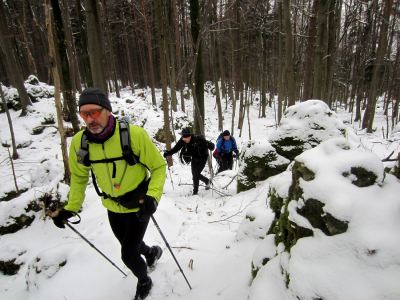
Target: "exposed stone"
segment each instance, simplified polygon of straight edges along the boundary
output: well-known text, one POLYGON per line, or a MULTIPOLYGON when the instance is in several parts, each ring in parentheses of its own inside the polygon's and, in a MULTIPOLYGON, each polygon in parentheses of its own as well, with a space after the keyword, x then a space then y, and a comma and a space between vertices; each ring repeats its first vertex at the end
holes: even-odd
POLYGON ((330 236, 343 233, 347 231, 348 226, 348 222, 339 220, 332 216, 330 213, 324 212, 323 208, 324 204, 318 200, 312 199, 307 199, 304 206, 297 210, 298 213, 306 218, 314 228, 318 228, 326 235, 330 236))
POLYGON ((6 192, 4 197, 0 198, 0 202, 3 201, 9 201, 16 198, 23 193, 29 189, 20 189, 19 192, 15 191, 6 192))
MULTIPOLYGON (((160 128, 157 132, 154 137, 157 141, 162 143, 166 143, 165 130, 162 128, 160 128)), ((172 137, 172 132, 170 132, 170 133, 172 137)))
MULTIPOLYGON (((378 177, 378 176, 372 172, 365 169, 366 168, 358 167, 351 167, 350 172, 352 174, 356 176, 356 180, 351 181, 353 184, 359 187, 365 187, 373 185, 378 177)), ((349 174, 347 173, 343 173, 344 178, 349 176, 349 174)))
POLYGON ((302 190, 300 186, 300 182, 299 179, 301 178, 306 181, 310 181, 314 179, 315 178, 315 174, 310 170, 301 162, 295 161, 292 168, 292 184, 289 189, 289 198, 292 199, 298 199, 302 198, 303 191, 302 190))
POLYGON ((323 141, 335 137, 343 136, 345 133, 345 127, 343 123, 334 112, 330 110, 325 102, 318 100, 308 100, 287 108, 281 121, 281 124, 270 137, 270 142, 279 154, 292 161, 296 156, 309 149, 315 147, 323 141))
POLYGON ((27 227, 34 221, 35 217, 34 215, 30 216, 23 214, 17 217, 12 217, 10 218, 5 226, 0 226, 0 235, 3 235, 17 232, 18 231, 23 228, 27 227))
POLYGON ((279 155, 271 146, 267 141, 263 142, 249 142, 240 155, 240 168, 238 173, 237 190, 239 192, 254 188, 257 181, 261 181, 284 171, 290 162, 279 155))
POLYGON ((281 213, 279 218, 275 219, 268 233, 269 234, 275 234, 275 244, 283 243, 285 245, 285 249, 288 251, 295 245, 300 238, 311 236, 313 235, 313 231, 307 228, 302 227, 293 222, 289 220, 289 212, 287 208, 287 203, 286 203, 282 213, 281 213))
POLYGON ((5 261, 1 261, 0 259, 0 271, 5 275, 13 275, 17 274, 22 264, 23 263, 16 263, 16 258, 13 259, 5 261))

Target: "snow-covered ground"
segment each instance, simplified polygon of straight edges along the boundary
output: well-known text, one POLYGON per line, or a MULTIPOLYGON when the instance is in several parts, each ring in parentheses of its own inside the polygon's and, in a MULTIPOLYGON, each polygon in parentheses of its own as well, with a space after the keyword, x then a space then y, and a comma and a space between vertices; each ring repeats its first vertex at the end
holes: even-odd
MULTIPOLYGON (((265 233, 273 219, 273 213, 265 205, 271 179, 260 183, 254 189, 237 194, 235 181, 231 182, 239 167, 234 164, 234 170, 217 175, 214 179, 215 188, 227 194, 223 196, 214 191, 206 191, 201 186, 198 196, 191 196, 191 178, 190 167, 179 163, 174 155, 174 165, 169 170, 163 196, 155 216, 175 255, 193 288, 190 290, 154 225, 150 223, 144 240, 150 245, 157 244, 163 247, 164 252, 156 267, 151 273, 154 285, 148 300, 169 299, 210 299, 243 300, 250 296, 254 299, 293 299, 275 275, 281 271, 275 261, 257 280, 263 280, 270 291, 269 296, 264 294, 264 289, 251 288, 251 263, 264 240, 258 237, 265 233), (257 214, 262 221, 255 225, 246 223, 245 212, 257 214)), ((74 227, 128 274, 126 278, 114 267, 69 229, 59 229, 48 219, 36 218, 32 225, 15 233, 0 236, 0 261, 19 253, 18 261, 24 264, 15 276, 0 275, 0 299, 52 299, 87 300, 132 299, 135 293, 136 279, 120 260, 119 245, 109 226, 105 209, 101 205, 94 188, 91 184, 86 191, 87 198, 81 214, 82 222, 74 227)), ((63 172, 57 129, 48 126, 41 135, 31 135, 31 130, 55 112, 52 99, 44 99, 34 105, 28 117, 20 118, 16 112, 11 111, 17 142, 31 145, 19 150, 20 158, 15 163, 19 189, 29 189, 18 198, 8 202, 0 202, 0 222, 5 221, 9 215, 17 215, 29 201, 55 190, 63 172)), ((341 110, 336 111, 340 118, 346 123, 349 141, 383 159, 393 151, 399 152, 400 132, 394 133, 389 141, 382 139, 382 127, 386 130, 386 121, 381 108, 377 108, 376 130, 372 135, 358 129, 358 124, 350 124, 351 115, 341 110)), ((114 111, 130 116, 133 123, 143 125, 152 137, 162 125, 162 111, 151 106, 151 97, 149 91, 132 95, 125 89, 120 100, 111 94, 114 111)), ((256 104, 251 110, 251 135, 253 140, 267 139, 275 127, 273 108, 269 108, 265 119, 258 119, 258 108, 256 104)), ((214 98, 206 93, 206 137, 214 142, 219 133, 214 98)), ((1 145, 0 150, 1 181, 0 195, 14 189, 7 149, 1 145)), ((0 114, 0 141, 10 143, 10 137, 6 114, 0 114)), ((241 138, 236 127, 234 134, 239 146, 247 141, 250 131, 245 121, 241 138)), ((398 204, 388 224, 400 230, 400 226, 394 215, 400 219, 400 210, 398 204)), ((400 265, 394 265, 391 273, 378 273, 391 278, 379 278, 392 282, 392 276, 400 276, 400 265)), ((231 129, 231 105, 224 112, 224 129, 231 129)), ((308 261, 302 257, 293 262, 298 270, 304 269, 310 272, 309 265, 300 265, 308 261)), ((319 257, 321 265, 327 268, 338 261, 330 261, 331 255, 319 257)), ((400 299, 400 285, 392 293, 387 299, 400 299)), ((383 267, 380 260, 367 271, 373 273, 383 267)), ((57 188, 65 200, 68 189, 62 185, 57 188)), ((192 103, 187 101, 186 110, 190 120, 192 114, 192 103)), ((310 276, 305 282, 309 284, 312 277, 309 273, 297 271, 302 276, 310 276)), ((394 238, 393 244, 400 250, 400 241, 394 238)), ((174 118, 185 120, 179 111, 174 118)), ((157 100, 161 103, 161 93, 157 92, 157 100)), ((157 143, 161 152, 165 145, 157 143)), ((399 262, 400 253, 393 252, 399 262)), ((329 248, 329 243, 323 243, 324 249, 329 248)), ((351 289, 351 283, 341 288, 351 289)), ((301 282, 301 278, 296 278, 295 283, 301 282)), ((373 287, 365 287, 366 292, 373 287)), ((203 174, 209 174, 206 168, 203 174)))

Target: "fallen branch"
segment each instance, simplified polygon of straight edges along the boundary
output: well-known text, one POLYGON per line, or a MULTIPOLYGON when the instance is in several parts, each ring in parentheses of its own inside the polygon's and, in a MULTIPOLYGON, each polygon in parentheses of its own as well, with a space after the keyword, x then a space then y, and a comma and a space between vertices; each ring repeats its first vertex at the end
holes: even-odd
POLYGON ((394 153, 394 151, 392 151, 386 158, 382 159, 382 162, 395 161, 399 160, 396 158, 391 158, 391 157, 394 153))

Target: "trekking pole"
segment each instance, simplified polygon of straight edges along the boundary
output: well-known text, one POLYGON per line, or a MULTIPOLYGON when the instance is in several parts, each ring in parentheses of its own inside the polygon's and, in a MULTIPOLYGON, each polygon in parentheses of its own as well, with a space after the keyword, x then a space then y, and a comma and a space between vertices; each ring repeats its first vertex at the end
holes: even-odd
POLYGON ((174 185, 172 177, 170 167, 168 163, 168 169, 170 177, 171 183, 174 191, 174 185))
MULTIPOLYGON (((108 261, 117 269, 126 277, 127 277, 127 274, 125 273, 112 261, 103 253, 97 248, 86 238, 77 230, 71 225, 67 222, 64 224, 66 225, 80 237, 94 249, 100 254, 108 261)), ((75 222, 71 222, 71 223, 76 224, 75 222)))
MULTIPOLYGON (((170 160, 166 158, 167 166, 168 166, 168 170, 171 182, 171 183, 174 191, 174 185, 171 173, 170 166, 170 160)), ((163 152, 166 153, 166 150, 163 152)), ((173 159, 171 158, 170 158, 171 160, 173 159)))
POLYGON ((190 289, 192 289, 192 288, 182 269, 177 260, 169 244, 161 230, 153 215, 151 215, 151 218, 155 226, 160 234, 166 245, 171 254, 175 261, 180 271, 187 283, 190 289))

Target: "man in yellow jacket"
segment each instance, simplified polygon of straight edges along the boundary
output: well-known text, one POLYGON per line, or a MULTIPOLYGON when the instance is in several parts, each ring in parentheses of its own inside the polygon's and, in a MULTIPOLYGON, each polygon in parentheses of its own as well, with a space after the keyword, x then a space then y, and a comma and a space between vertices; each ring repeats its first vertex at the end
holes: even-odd
POLYGON ((69 164, 71 172, 71 183, 68 202, 64 208, 51 215, 56 226, 63 228, 66 221, 80 210, 84 200, 90 172, 92 172, 93 183, 102 201, 103 206, 107 208, 109 222, 114 234, 121 244, 121 257, 124 263, 138 279, 135 299, 144 299, 149 293, 153 283, 147 273, 147 266, 152 267, 162 254, 162 249, 158 246, 149 247, 145 244, 143 239, 150 217, 155 211, 162 195, 166 174, 166 163, 144 129, 140 127, 132 125, 125 127, 129 134, 130 147, 136 160, 132 163, 127 161, 122 148, 122 124, 112 114, 111 104, 105 93, 95 88, 88 88, 83 91, 78 102, 80 115, 86 124, 86 129, 79 132, 72 139, 69 152, 69 164), (141 256, 145 257, 146 261, 141 256))

